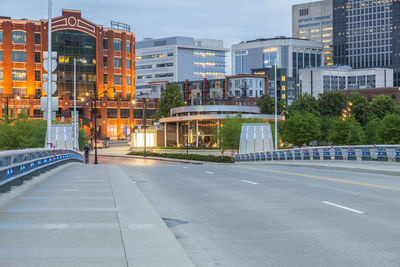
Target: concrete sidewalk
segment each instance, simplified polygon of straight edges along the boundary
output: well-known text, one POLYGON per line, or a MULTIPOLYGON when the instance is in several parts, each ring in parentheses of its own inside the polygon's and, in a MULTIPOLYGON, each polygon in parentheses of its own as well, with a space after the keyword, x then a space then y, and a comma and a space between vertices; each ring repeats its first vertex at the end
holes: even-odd
POLYGON ((350 171, 366 173, 371 173, 382 174, 387 175, 400 176, 400 163, 392 162, 363 161, 334 160, 328 161, 330 160, 308 160, 294 160, 290 161, 273 161, 241 162, 236 164, 252 164, 265 165, 286 166, 303 167, 325 169, 350 171))
POLYGON ((0 266, 107 266, 193 266, 191 261, 173 235, 148 201, 137 187, 121 168, 113 165, 92 165, 74 164, 54 174, 47 180, 39 184, 24 195, 0 209, 0 266))

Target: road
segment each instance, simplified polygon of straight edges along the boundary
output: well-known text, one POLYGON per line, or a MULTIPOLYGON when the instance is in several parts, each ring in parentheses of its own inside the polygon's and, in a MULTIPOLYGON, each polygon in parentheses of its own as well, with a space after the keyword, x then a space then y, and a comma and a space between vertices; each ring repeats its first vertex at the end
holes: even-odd
POLYGON ((385 266, 400 266, 400 178, 393 176, 307 168, 276 166, 250 165, 154 165, 150 166, 130 166, 123 167, 154 206, 162 218, 172 219, 176 225, 171 229, 196 266, 385 266))
MULTIPOLYGON (((122 157, 114 156, 106 156, 100 155, 99 154, 98 159, 99 164, 113 164, 121 166, 143 166, 164 165, 171 165, 169 164, 179 165, 180 163, 165 161, 151 159, 135 158, 122 157)), ((90 155, 90 163, 93 163, 94 159, 94 155, 90 155)))

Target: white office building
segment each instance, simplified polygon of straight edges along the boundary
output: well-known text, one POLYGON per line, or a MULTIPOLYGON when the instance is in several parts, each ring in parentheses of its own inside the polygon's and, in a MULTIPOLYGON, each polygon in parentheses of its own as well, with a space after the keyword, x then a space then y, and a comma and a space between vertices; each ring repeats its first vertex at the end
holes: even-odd
POLYGON ((312 68, 300 70, 300 85, 302 94, 307 93, 317 98, 321 94, 328 91, 349 90, 361 89, 380 88, 393 87, 393 69, 385 68, 352 69, 351 67, 345 66, 340 66, 338 67, 330 67, 312 68))
POLYGON ((225 61, 226 53, 230 50, 223 47, 223 41, 210 39, 196 39, 189 37, 171 37, 159 39, 147 39, 136 42, 136 94, 150 93, 154 85, 150 83, 163 82, 176 82, 186 80, 193 80, 207 78, 223 78, 225 75, 225 61))
POLYGON ((333 0, 325 0, 321 1, 311 2, 294 5, 292 7, 292 36, 301 39, 307 39, 318 42, 322 42, 324 46, 324 59, 325 65, 333 65, 333 8, 332 10, 333 0))

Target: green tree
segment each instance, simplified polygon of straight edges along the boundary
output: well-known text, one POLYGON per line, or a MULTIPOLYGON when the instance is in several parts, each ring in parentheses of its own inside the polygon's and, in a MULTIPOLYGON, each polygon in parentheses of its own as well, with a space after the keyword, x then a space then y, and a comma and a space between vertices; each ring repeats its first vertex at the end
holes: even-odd
POLYGON ((319 117, 321 129, 320 132, 321 130, 320 140, 319 140, 321 144, 325 145, 329 143, 328 138, 328 134, 329 130, 336 120, 336 118, 328 116, 321 116, 323 117, 319 117))
POLYGON ((342 111, 346 106, 346 99, 345 95, 339 92, 330 91, 319 95, 318 102, 319 109, 322 116, 331 116, 336 117, 341 115, 342 111))
POLYGON ((366 143, 370 145, 375 144, 377 144, 381 143, 380 132, 382 126, 381 125, 381 120, 375 119, 376 120, 371 120, 367 123, 365 132, 366 134, 366 143))
POLYGON ((306 93, 298 97, 288 108, 288 116, 289 116, 294 113, 298 112, 299 113, 310 113, 314 115, 315 116, 319 116, 320 114, 317 100, 312 96, 310 94, 306 93))
POLYGON ((79 150, 83 150, 84 146, 88 143, 89 137, 89 132, 86 131, 82 128, 80 128, 79 131, 79 136, 78 140, 79 150))
POLYGON ((375 117, 379 119, 383 119, 387 114, 392 114, 397 113, 397 108, 394 100, 388 96, 384 95, 378 95, 372 100, 370 104, 372 113, 373 113, 375 117))
POLYGON ((351 112, 354 116, 356 120, 360 123, 362 127, 366 127, 367 123, 373 118, 373 114, 372 112, 369 104, 363 95, 357 92, 351 92, 348 97, 348 101, 352 103, 351 112))
POLYGON ((317 117, 310 113, 304 113, 302 114, 298 113, 294 113, 289 117, 285 121, 281 122, 280 129, 281 127, 282 140, 283 140, 289 143, 295 144, 297 146, 301 146, 304 144, 309 144, 310 142, 318 139, 320 135, 320 123, 317 117))
POLYGON ((223 127, 221 127, 220 132, 221 135, 220 140, 220 147, 224 149, 238 149, 239 147, 241 131, 241 127, 242 123, 239 118, 235 117, 237 118, 229 118, 224 120, 223 123, 223 127))
POLYGON ((169 117, 170 115, 170 109, 176 107, 183 106, 184 102, 183 95, 179 87, 176 83, 172 83, 163 91, 161 95, 161 99, 158 105, 158 109, 156 113, 153 115, 153 119, 158 120, 163 117, 169 117))
MULTIPOLYGON (((260 112, 263 114, 275 114, 275 102, 273 98, 268 94, 264 94, 258 101, 256 105, 260 108, 260 112)), ((283 101, 278 101, 277 104, 277 114, 283 114, 285 110, 285 102, 283 101)))
POLYGON ((333 122, 328 132, 328 136, 327 137, 328 141, 335 145, 359 145, 365 143, 365 134, 359 122, 352 116, 344 120, 338 119, 333 122))
POLYGON ((381 127, 380 128, 379 133, 381 141, 386 144, 400 144, 400 115, 392 114, 388 114, 383 118, 381 127))

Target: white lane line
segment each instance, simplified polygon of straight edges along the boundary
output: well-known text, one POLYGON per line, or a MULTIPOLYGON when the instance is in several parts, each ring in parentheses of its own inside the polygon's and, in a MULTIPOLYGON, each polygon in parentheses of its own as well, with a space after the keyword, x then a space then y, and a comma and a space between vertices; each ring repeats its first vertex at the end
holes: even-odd
POLYGON ((210 174, 214 174, 214 172, 208 171, 204 171, 205 173, 210 174))
POLYGON ((240 180, 243 182, 252 184, 256 185, 259 183, 249 181, 247 180, 240 180))
POLYGON ((181 167, 187 169, 189 167, 183 166, 185 167, 181 167))
POLYGON ((360 214, 364 214, 364 212, 354 209, 346 207, 341 205, 326 201, 321 201, 322 203, 333 206, 340 208, 356 213, 360 214))

